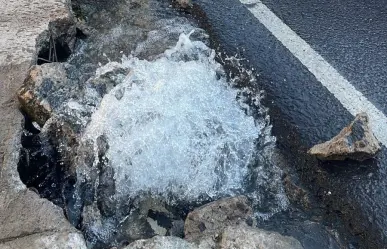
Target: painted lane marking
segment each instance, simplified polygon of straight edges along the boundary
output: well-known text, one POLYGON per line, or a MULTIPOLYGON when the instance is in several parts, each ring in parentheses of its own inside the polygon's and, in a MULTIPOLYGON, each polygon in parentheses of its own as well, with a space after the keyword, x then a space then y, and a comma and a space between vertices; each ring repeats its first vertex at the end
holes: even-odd
POLYGON ((371 128, 379 141, 385 146, 387 146, 387 117, 379 110, 359 91, 334 68, 306 42, 300 37, 278 17, 264 4, 258 0, 238 0, 247 7, 250 12, 296 57, 316 78, 320 83, 330 91, 353 116, 361 112, 365 112, 369 115, 371 128))

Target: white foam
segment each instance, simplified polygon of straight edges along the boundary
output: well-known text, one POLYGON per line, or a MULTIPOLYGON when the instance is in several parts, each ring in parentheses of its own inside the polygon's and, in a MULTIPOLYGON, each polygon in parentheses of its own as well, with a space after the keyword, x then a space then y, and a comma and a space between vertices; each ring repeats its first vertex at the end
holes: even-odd
MULTIPOLYGON (((153 61, 140 60, 134 57, 124 59, 120 66, 131 69, 125 80, 104 97, 98 110, 93 114, 91 122, 86 129, 85 138, 94 140, 103 133, 107 136, 110 147, 106 155, 115 171, 117 195, 134 196, 147 192, 167 197, 171 194, 181 200, 193 201, 202 196, 213 197, 228 195, 243 192, 243 185, 249 173, 248 165, 254 161, 255 143, 265 124, 256 124, 252 117, 248 116, 236 100, 237 91, 229 87, 224 77, 219 77, 222 68, 214 59, 214 53, 201 42, 191 42, 188 35, 182 34, 176 46, 166 51, 164 55, 153 61)), ((104 72, 107 68, 115 68, 119 65, 116 63, 107 65, 98 71, 104 72)))

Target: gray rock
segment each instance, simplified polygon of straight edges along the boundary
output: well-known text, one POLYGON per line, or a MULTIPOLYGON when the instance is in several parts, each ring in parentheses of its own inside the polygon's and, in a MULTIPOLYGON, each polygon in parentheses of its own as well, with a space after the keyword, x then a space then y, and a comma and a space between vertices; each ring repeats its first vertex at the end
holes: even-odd
POLYGON ((222 232, 224 228, 228 226, 247 223, 252 224, 252 210, 248 203, 246 196, 239 196, 237 197, 227 198, 216 201, 203 206, 196 209, 190 213, 188 215, 185 222, 185 238, 189 241, 194 241, 196 242, 200 240, 204 237, 217 237, 222 232))
POLYGON ((60 90, 62 86, 68 85, 64 64, 58 63, 51 63, 49 64, 44 64, 40 66, 33 66, 30 70, 26 79, 23 85, 17 94, 21 107, 32 120, 37 122, 39 125, 43 126, 48 119, 52 116, 53 108, 57 106, 62 99, 54 98, 54 93, 60 90))
POLYGON ((303 248, 299 241, 291 237, 285 236, 280 235, 279 233, 266 231, 264 230, 252 228, 244 225, 240 225, 238 226, 231 226, 226 228, 221 235, 218 244, 217 248, 222 249, 238 248, 243 249, 251 249, 255 248, 264 249, 301 249, 303 248))
POLYGON ((202 249, 211 249, 215 248, 222 249, 236 248, 247 249, 256 248, 279 249, 283 248, 290 249, 298 249, 302 248, 301 244, 294 238, 280 235, 279 233, 271 232, 251 227, 253 225, 252 218, 252 210, 249 205, 246 197, 242 196, 227 198, 213 202, 199 208, 188 214, 185 224, 185 239, 196 244, 202 249))
MULTIPOLYGON (((97 85, 87 89, 78 79, 72 79, 68 72, 74 70, 74 66, 66 63, 48 63, 41 65, 35 65, 29 70, 28 75, 24 82, 22 87, 16 92, 22 109, 27 115, 31 119, 42 126, 51 118, 58 117, 69 125, 76 133, 80 133, 87 124, 91 116, 102 97, 97 92, 97 85)), ((100 77, 93 78, 94 81, 99 82, 99 87, 105 89, 109 88, 111 83, 105 74, 100 77)))
POLYGON ((367 113, 360 113, 350 125, 346 127, 336 136, 330 140, 324 143, 316 145, 309 150, 308 153, 322 160, 340 160, 351 159, 361 161, 374 157, 381 148, 379 143, 373 134, 369 126, 369 119, 367 113))
MULTIPOLYGON (((149 196, 138 197, 131 202, 132 210, 125 221, 121 223, 120 231, 124 234, 128 235, 128 237, 134 240, 139 239, 151 238, 156 235, 162 235, 171 234, 171 230, 174 222, 178 222, 178 217, 174 217, 173 210, 168 210, 168 206, 164 200, 155 197, 149 196)), ((182 230, 178 231, 179 227, 174 227, 174 233, 182 233, 183 229, 180 227, 182 230)))
POLYGON ((279 233, 267 231, 250 227, 245 224, 225 227, 216 238, 206 237, 201 237, 201 239, 195 243, 192 243, 182 239, 171 236, 167 237, 161 236, 156 236, 150 239, 142 240, 138 240, 132 243, 123 249, 215 249, 213 248, 222 249, 251 249, 255 248, 266 249, 301 249, 303 248, 299 241, 298 241, 292 237, 287 236, 283 236, 279 233))
POLYGON ((57 117, 53 117, 48 120, 41 131, 40 136, 42 142, 42 146, 53 146, 58 153, 61 159, 61 165, 68 168, 67 170, 67 176, 71 175, 75 176, 75 165, 73 161, 74 159, 74 153, 76 153, 76 149, 78 146, 78 142, 77 135, 71 127, 67 122, 57 117))
POLYGON ((252 228, 245 225, 239 225, 233 226, 226 227, 216 240, 208 237, 205 237, 196 243, 191 243, 185 240, 171 236, 167 237, 161 236, 156 236, 150 239, 144 240, 139 240, 132 243, 123 249, 216 249, 253 249, 257 248, 262 249, 303 249, 302 245, 294 238, 287 236, 283 236, 278 233, 252 228))
POLYGON ((30 70, 27 77, 22 86, 17 93, 21 108, 30 118, 41 126, 45 124, 48 119, 54 116, 63 116, 73 127, 85 125, 86 122, 84 116, 90 116, 93 110, 87 110, 86 107, 77 102, 84 95, 82 87, 75 81, 69 80, 67 73, 67 69, 70 65, 63 63, 45 63, 47 64, 33 66, 30 70))
POLYGON ((123 249, 198 249, 200 248, 196 245, 188 242, 180 238, 169 236, 170 237, 158 236, 153 237, 153 238, 145 240, 139 240, 132 243, 128 246, 123 249))

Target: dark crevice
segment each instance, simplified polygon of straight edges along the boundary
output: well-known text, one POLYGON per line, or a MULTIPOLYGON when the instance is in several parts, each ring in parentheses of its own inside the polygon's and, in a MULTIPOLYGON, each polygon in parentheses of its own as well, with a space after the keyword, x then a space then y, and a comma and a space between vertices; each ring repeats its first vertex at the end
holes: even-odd
POLYGON ((18 170, 20 178, 25 185, 32 190, 37 191, 41 198, 45 198, 51 201, 55 204, 63 208, 65 206, 64 199, 64 194, 71 192, 75 179, 69 176, 68 174, 66 165, 63 165, 60 154, 57 147, 53 143, 53 142, 42 137, 40 132, 33 124, 31 119, 23 113, 25 120, 24 132, 23 132, 21 140, 22 147, 18 164, 18 170))
POLYGON ((59 40, 56 40, 51 36, 48 42, 46 42, 39 52, 38 55, 37 65, 41 65, 46 63, 57 62, 64 62, 68 59, 71 54, 71 50, 68 44, 59 40))
POLYGON ((49 23, 49 27, 47 32, 43 32, 37 39, 37 65, 41 65, 46 63, 59 62, 66 62, 74 50, 78 40, 83 40, 87 39, 87 34, 83 32, 81 27, 78 27, 74 20, 70 19, 64 19, 49 23))
POLYGON ((169 229, 173 226, 172 221, 172 219, 166 214, 165 213, 152 210, 149 210, 148 213, 148 217, 149 217, 157 222, 158 225, 167 229, 169 229))

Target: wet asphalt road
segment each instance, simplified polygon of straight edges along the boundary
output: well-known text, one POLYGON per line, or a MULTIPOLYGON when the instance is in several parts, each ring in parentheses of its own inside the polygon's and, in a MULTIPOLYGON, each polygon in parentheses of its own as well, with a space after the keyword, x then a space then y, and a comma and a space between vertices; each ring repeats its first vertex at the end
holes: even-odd
POLYGON ((321 55, 346 78, 371 101, 374 105, 385 113, 387 113, 387 103, 386 99, 387 93, 387 1, 383 0, 351 1, 327 1, 309 0, 306 4, 288 0, 264 0, 263 2, 279 17, 301 37, 307 41, 321 55))
MULTIPOLYGON (((215 44, 230 55, 237 54, 247 59, 246 66, 255 68, 260 75, 260 86, 268 94, 265 105, 269 107, 273 125, 273 133, 278 137, 278 147, 286 154, 290 164, 294 166, 295 171, 302 172, 301 177, 304 183, 326 206, 326 213, 338 217, 345 223, 347 228, 358 240, 353 246, 357 248, 387 248, 387 151, 385 146, 376 159, 361 163, 348 161, 337 163, 323 163, 306 156, 306 150, 314 144, 330 139, 354 118, 342 105, 271 33, 237 0, 194 0, 205 14, 208 28, 212 34, 215 44), (329 190, 332 194, 326 195, 329 190)), ((307 42, 378 108, 387 115, 387 66, 387 1, 316 1, 265 0, 264 3, 294 31, 307 42)))

